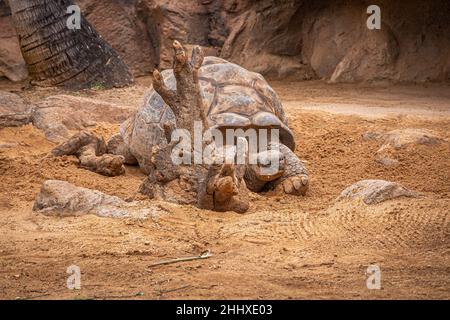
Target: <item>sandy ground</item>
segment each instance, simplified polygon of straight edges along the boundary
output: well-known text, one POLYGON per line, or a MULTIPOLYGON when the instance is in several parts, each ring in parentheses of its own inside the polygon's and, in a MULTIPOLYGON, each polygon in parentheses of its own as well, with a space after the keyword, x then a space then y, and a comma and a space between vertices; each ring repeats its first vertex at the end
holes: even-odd
MULTIPOLYGON (((284 299, 323 298, 370 299, 389 298, 450 299, 450 143, 450 87, 441 85, 367 87, 350 85, 328 85, 322 82, 284 83, 274 82, 273 86, 281 96, 298 144, 296 152, 307 164, 311 178, 311 188, 306 197, 280 196, 272 194, 253 195, 251 209, 246 215, 205 211, 192 207, 149 201, 159 215, 147 220, 114 219, 91 216, 59 218, 35 214, 31 209, 42 182, 47 179, 59 179, 124 198, 133 197, 144 176, 137 167, 128 167, 125 176, 109 178, 78 168, 75 157, 50 158, 46 156, 54 145, 46 140, 41 132, 31 126, 0 129, 0 143, 17 143, 17 147, 0 149, 0 298, 13 299, 115 299, 200 299, 209 298, 232 299, 284 299), (432 130, 447 141, 435 146, 411 146, 398 152, 399 166, 388 168, 373 161, 380 142, 364 141, 361 136, 366 131, 386 131, 398 128, 424 128, 432 130), (368 207, 360 202, 338 203, 334 200, 344 188, 359 180, 375 178, 396 181, 422 194, 422 198, 393 200, 368 207), (366 285, 366 269, 373 263, 381 268, 381 290, 369 290, 366 285), (207 259, 151 267, 152 263, 172 258, 198 255, 208 249, 213 255, 207 259), (66 288, 67 269, 72 264, 81 268, 81 290, 70 290, 66 288)), ((144 78, 131 88, 102 91, 85 91, 77 94, 137 107, 149 80, 144 78)), ((32 101, 60 92, 55 89, 35 89, 22 91, 20 86, 7 87, 32 101)), ((106 137, 117 130, 118 125, 100 124, 95 130, 106 137)), ((0 90, 8 85, 0 82, 0 90)))

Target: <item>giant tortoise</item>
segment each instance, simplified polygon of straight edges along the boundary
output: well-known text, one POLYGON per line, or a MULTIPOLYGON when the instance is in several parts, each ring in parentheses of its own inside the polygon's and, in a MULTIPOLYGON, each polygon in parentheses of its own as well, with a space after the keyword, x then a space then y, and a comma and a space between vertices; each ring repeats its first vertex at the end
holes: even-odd
MULTIPOLYGON (((279 190, 289 194, 304 195, 308 187, 308 174, 300 159, 294 154, 295 142, 279 98, 275 92, 261 75, 247 70, 242 67, 217 57, 203 57, 199 48, 194 48, 191 60, 189 60, 182 45, 174 41, 174 68, 160 72, 155 69, 153 85, 145 96, 141 105, 133 117, 124 122, 120 129, 120 137, 112 138, 113 152, 122 154, 131 163, 137 161, 144 172, 153 176, 155 167, 155 149, 162 150, 170 145, 170 130, 181 126, 191 131, 193 120, 203 120, 206 127, 222 130, 237 128, 248 129, 248 128, 273 130, 279 128, 279 142, 275 146, 271 140, 268 149, 277 149, 278 170, 270 174, 262 173, 261 169, 269 165, 274 159, 273 155, 269 157, 266 149, 256 156, 257 163, 247 164, 243 172, 243 179, 247 188, 255 192, 273 189, 279 190), (116 141, 123 140, 125 147, 116 141)), ((166 176, 166 182, 174 178, 171 174, 171 169, 163 165, 159 171, 160 175, 166 176)))

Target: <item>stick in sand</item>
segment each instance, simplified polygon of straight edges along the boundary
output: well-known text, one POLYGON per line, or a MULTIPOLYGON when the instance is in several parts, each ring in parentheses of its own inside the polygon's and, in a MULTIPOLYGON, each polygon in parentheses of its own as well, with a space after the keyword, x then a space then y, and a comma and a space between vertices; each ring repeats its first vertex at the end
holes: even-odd
POLYGON ((206 259, 212 256, 212 255, 209 250, 206 251, 197 256, 184 257, 166 260, 165 260, 151 264, 151 265, 148 266, 151 267, 162 265, 165 265, 174 263, 190 261, 202 259, 206 259))

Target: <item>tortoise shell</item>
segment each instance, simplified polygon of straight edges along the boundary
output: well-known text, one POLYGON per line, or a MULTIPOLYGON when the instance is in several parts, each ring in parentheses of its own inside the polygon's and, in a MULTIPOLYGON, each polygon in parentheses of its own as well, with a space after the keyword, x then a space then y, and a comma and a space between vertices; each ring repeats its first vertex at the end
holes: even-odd
POLYGON ((200 84, 203 101, 210 126, 223 127, 233 127, 276 128, 280 128, 280 138, 283 143, 293 150, 295 146, 293 135, 288 126, 288 122, 283 110, 280 100, 275 92, 260 74, 249 71, 237 65, 216 57, 206 57, 199 73, 200 84))

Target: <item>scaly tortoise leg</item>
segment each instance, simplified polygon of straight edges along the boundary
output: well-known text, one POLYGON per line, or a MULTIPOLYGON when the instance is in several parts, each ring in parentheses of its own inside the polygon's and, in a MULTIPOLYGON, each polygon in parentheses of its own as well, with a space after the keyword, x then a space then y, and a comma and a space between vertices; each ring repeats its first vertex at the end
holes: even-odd
POLYGON ((52 150, 52 154, 55 156, 70 155, 76 155, 80 161, 80 167, 84 168, 97 173, 107 176, 115 176, 123 174, 125 171, 123 164, 124 160, 124 156, 116 155, 106 154, 107 150, 106 144, 103 138, 98 137, 92 133, 85 131, 83 131, 76 134, 63 143, 59 145, 52 150))
POLYGON ((194 134, 194 121, 202 121, 204 129, 207 130, 207 123, 203 103, 200 92, 200 85, 198 79, 198 73, 204 58, 201 48, 197 46, 193 48, 191 59, 189 59, 183 47, 178 41, 173 41, 174 56, 173 69, 177 84, 176 90, 168 89, 160 72, 156 68, 153 73, 153 86, 157 93, 161 96, 164 101, 172 110, 175 116, 178 128, 188 130, 193 138, 194 134))
POLYGON ((113 155, 120 155, 124 157, 124 164, 131 165, 137 165, 138 163, 137 159, 135 158, 129 149, 128 145, 125 142, 121 134, 118 134, 114 135, 108 140, 107 145, 107 153, 113 155))
POLYGON ((293 151, 283 144, 279 144, 279 149, 284 155, 286 162, 284 173, 281 177, 270 183, 269 187, 283 193, 295 195, 305 195, 309 187, 309 180, 308 173, 306 168, 299 158, 297 157, 293 151))
POLYGON ((238 213, 244 213, 249 209, 248 194, 248 190, 243 179, 243 166, 225 163, 220 166, 211 166, 206 179, 205 180, 205 190, 202 190, 199 196, 199 207, 206 209, 218 211, 234 211, 238 213))

